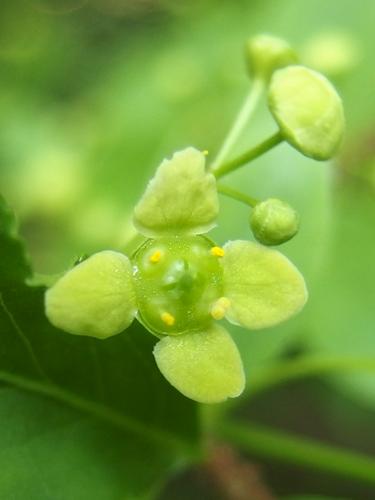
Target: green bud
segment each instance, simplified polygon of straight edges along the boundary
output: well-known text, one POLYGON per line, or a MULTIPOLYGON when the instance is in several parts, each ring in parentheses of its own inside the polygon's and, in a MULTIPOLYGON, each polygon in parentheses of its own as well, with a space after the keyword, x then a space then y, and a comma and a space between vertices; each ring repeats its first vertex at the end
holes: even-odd
POLYGON ((306 156, 319 160, 327 160, 334 156, 342 140, 345 123, 342 101, 332 84, 321 74, 302 66, 295 65, 276 71, 273 76, 270 83, 268 99, 269 108, 279 126, 284 139, 306 156))
POLYGON ((265 34, 260 34, 249 39, 246 44, 246 58, 248 67, 250 74, 268 81, 274 71, 287 65, 296 63, 298 59, 296 54, 289 44, 283 39, 273 36, 265 34))
POLYGON ((298 231, 299 227, 299 217, 296 211, 287 203, 278 199, 271 198, 257 204, 252 211, 250 218, 250 222, 251 228, 256 239, 261 243, 268 246, 278 245, 287 241, 294 237, 298 231))

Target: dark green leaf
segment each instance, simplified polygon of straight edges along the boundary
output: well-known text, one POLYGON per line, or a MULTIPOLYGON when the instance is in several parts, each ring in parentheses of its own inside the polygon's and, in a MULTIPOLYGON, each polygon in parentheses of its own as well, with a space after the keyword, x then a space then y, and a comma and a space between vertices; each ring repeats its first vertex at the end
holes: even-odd
POLYGON ((52 327, 44 316, 44 288, 26 286, 23 281, 31 272, 25 259, 22 245, 15 236, 13 218, 2 201, 0 208, 0 259, 1 265, 0 286, 0 380, 3 384, 0 393, 1 444, 0 463, 0 498, 25 499, 84 499, 97 500, 142 498, 167 476, 168 472, 178 464, 190 460, 198 454, 197 421, 196 405, 172 389, 159 373, 152 357, 153 337, 136 322, 126 332, 105 341, 69 335, 52 327))

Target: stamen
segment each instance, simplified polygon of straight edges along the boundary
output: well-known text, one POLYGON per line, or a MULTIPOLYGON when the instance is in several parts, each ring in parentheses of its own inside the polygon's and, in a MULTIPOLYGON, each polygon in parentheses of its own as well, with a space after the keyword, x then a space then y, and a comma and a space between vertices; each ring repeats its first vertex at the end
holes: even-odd
POLYGON ((224 318, 225 314, 225 309, 218 304, 216 302, 212 307, 210 312, 212 317, 216 320, 220 320, 224 318))
POLYGON ((224 318, 226 312, 230 305, 230 301, 227 297, 222 297, 216 301, 211 308, 211 309, 210 313, 214 320, 220 320, 224 318))
POLYGON ((202 154, 205 156, 208 156, 209 152, 208 150, 204 150, 203 152, 202 150, 202 154))
POLYGON ((231 303, 230 299, 229 299, 226 297, 221 297, 218 301, 222 307, 226 310, 230 307, 231 303))
POLYGON ((214 256, 219 257, 223 257, 225 254, 225 252, 223 248, 216 246, 215 246, 211 248, 211 254, 214 256))
POLYGON ((164 323, 168 326, 173 326, 175 322, 175 317, 171 314, 167 312, 165 312, 161 314, 161 318, 164 323))
POLYGON ((159 250, 156 250, 149 258, 150 262, 153 263, 158 263, 160 261, 162 254, 163 253, 159 250))

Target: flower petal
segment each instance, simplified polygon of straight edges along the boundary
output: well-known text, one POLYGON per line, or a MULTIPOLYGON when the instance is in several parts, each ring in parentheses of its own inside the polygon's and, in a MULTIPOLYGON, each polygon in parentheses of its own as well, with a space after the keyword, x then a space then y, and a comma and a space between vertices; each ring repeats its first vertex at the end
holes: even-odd
POLYGON ((207 331, 191 332, 177 336, 166 336, 155 345, 154 354, 158 367, 167 380, 178 390, 187 397, 202 403, 215 403, 224 401, 229 397, 235 397, 241 394, 244 388, 245 380, 241 357, 234 342, 226 330, 220 326, 214 325, 207 331))
POLYGON ((46 293, 45 302, 47 316, 53 325, 70 333, 80 335, 85 335, 103 339, 119 333, 130 325, 136 315, 136 304, 132 278, 132 269, 129 259, 123 254, 112 251, 103 251, 93 255, 81 263, 77 265, 55 283, 46 293))
POLYGON ((250 329, 258 329, 273 326, 287 319, 298 312, 305 305, 307 298, 307 292, 304 278, 296 268, 286 257, 276 250, 272 250, 251 242, 239 240, 227 243, 224 248, 225 254, 222 261, 224 269, 224 295, 231 301, 226 316, 228 320, 235 324, 239 324, 250 329))
POLYGON ((191 147, 182 151, 175 153, 171 160, 164 160, 158 169, 154 177, 150 182, 143 196, 135 208, 134 213, 134 223, 139 232, 149 237, 161 236, 169 234, 202 234, 214 227, 219 208, 215 177, 209 173, 205 172, 205 157, 203 153, 191 147))

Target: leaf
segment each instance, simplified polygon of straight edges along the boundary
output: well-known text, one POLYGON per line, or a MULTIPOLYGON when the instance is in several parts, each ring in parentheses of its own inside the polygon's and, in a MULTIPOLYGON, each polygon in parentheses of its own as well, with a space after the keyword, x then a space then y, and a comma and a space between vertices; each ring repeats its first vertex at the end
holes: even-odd
MULTIPOLYGON (((355 185, 352 180, 345 184, 341 183, 335 194, 333 207, 330 251, 316 290, 316 299, 310 314, 314 331, 308 339, 314 350, 325 355, 339 355, 356 357, 363 356, 375 358, 374 314, 374 284, 375 280, 373 215, 375 210, 375 198, 366 186, 355 185)), ((373 374, 346 374, 334 379, 346 391, 367 404, 375 408, 375 380, 373 374)))
POLYGON ((104 341, 69 335, 51 326, 44 315, 44 289, 40 287, 33 288, 22 283, 31 271, 25 259, 22 243, 14 236, 14 220, 1 200, 0 221, 0 333, 0 380, 3 384, 0 390, 1 447, 0 458, 0 498, 21 499, 27 498, 50 499, 142 499, 157 486, 177 464, 193 459, 199 451, 196 405, 171 388, 158 371, 152 357, 154 338, 137 323, 123 333, 104 341))
POLYGON ((6 205, 2 197, 0 195, 0 240, 1 244, 0 275, 0 287, 7 286, 14 282, 18 282, 26 280, 31 274, 31 269, 26 257, 22 246, 18 240, 13 237, 15 234, 15 221, 12 213, 6 205))
POLYGON ((313 495, 306 494, 304 495, 295 495, 284 497, 283 495, 282 499, 285 500, 349 500, 348 498, 340 497, 334 496, 336 497, 331 497, 319 495, 311 494, 313 495))

